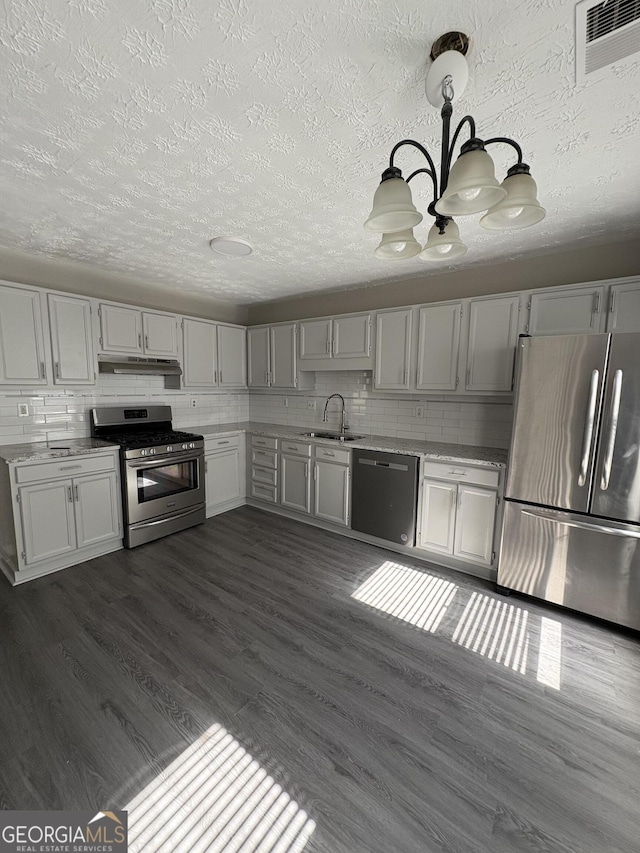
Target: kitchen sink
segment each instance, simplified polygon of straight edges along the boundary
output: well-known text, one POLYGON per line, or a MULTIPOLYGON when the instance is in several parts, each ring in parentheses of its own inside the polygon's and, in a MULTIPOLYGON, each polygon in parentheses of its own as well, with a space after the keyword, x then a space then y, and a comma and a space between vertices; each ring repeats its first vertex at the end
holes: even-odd
POLYGON ((345 441, 355 441, 364 437, 360 435, 343 435, 339 433, 316 431, 303 433, 303 436, 307 437, 332 440, 344 442, 345 441))

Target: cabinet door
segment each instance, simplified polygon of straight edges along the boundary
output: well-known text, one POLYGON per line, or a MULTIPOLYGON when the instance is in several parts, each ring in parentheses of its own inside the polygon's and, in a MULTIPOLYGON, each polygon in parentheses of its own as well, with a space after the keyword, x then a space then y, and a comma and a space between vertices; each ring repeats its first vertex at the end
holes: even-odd
POLYGON ((409 376, 411 341, 411 309, 405 309, 378 313, 376 319, 375 387, 379 389, 398 390, 409 390, 409 376))
POLYGON ((640 332, 640 280, 629 283, 611 286, 607 331, 616 332, 640 332))
POLYGON ((101 304, 100 308, 101 322, 101 349, 106 352, 127 353, 133 353, 138 354, 142 352, 142 325, 141 312, 137 309, 101 304))
POLYGON ((421 502, 421 512, 418 541, 419 547, 448 554, 453 554, 457 492, 457 484, 424 479, 422 483, 421 502))
POLYGON ((86 299, 48 294, 52 352, 54 364, 54 383, 95 384, 96 368, 92 334, 90 301, 86 299))
POLYGON ((466 389, 470 391, 512 391, 514 357, 518 331, 518 316, 519 296, 489 299, 471 300, 470 305, 469 337, 467 361, 466 389))
POLYGON ((347 526, 349 519, 349 466, 335 464, 322 460, 316 460, 314 470, 314 516, 338 524, 347 526))
POLYGON ((212 387, 216 386, 217 356, 217 328, 216 324, 196 320, 184 319, 183 324, 183 383, 185 387, 195 386, 206 387, 212 387))
POLYGON ((144 352, 148 355, 169 358, 176 358, 178 354, 177 325, 177 319, 175 315, 169 315, 143 312, 142 317, 144 340, 144 352))
POLYGON ((269 387, 269 374, 270 366, 269 362, 270 350, 270 331, 269 327, 261 327, 247 329, 248 373, 248 383, 249 387, 269 387))
POLYGON ((73 480, 73 488, 77 541, 77 548, 94 545, 107 540, 117 538, 120 532, 119 509, 117 493, 117 478, 115 473, 111 472, 73 480))
POLYGON ((281 458, 281 486, 280 503, 284 506, 305 513, 310 513, 310 505, 311 493, 309 472, 310 464, 309 459, 282 453, 281 458))
POLYGON ((530 300, 530 310, 528 332, 532 335, 551 335, 593 333, 600 333, 604 311, 604 285, 570 290, 547 291, 532 293, 530 300))
POLYGON ((455 536, 454 555, 486 565, 490 565, 492 561, 492 549, 494 534, 497 494, 493 491, 461 484, 458 487, 458 504, 455 536))
POLYGON ((371 356, 371 315, 367 313, 355 316, 338 317, 333 320, 332 333, 332 356, 337 359, 367 357, 371 356))
POLYGON ((206 503, 208 508, 215 507, 240 497, 242 493, 240 449, 232 448, 228 450, 205 456, 205 477, 206 503))
POLYGON ((330 357, 331 351, 331 319, 323 319, 319 320, 312 320, 300 322, 300 359, 318 359, 330 357))
POLYGON ((417 380, 416 387, 421 390, 455 390, 457 383, 458 357, 462 303, 454 302, 444 305, 422 307, 419 312, 419 334, 417 380))
POLYGON ((271 341, 270 362, 271 366, 270 383, 272 387, 283 388, 295 388, 297 383, 296 364, 296 323, 271 327, 271 341))
POLYGON ((23 487, 19 491, 24 547, 27 564, 52 558, 76 549, 72 480, 62 480, 23 487))
POLYGON ((40 295, 37 291, 2 285, 0 289, 0 383, 6 384, 27 385, 47 384, 44 355, 44 341, 40 307, 40 295))
POLYGON ((218 381, 219 387, 247 387, 246 334, 245 329, 228 326, 218 325, 218 366, 219 372, 218 381))

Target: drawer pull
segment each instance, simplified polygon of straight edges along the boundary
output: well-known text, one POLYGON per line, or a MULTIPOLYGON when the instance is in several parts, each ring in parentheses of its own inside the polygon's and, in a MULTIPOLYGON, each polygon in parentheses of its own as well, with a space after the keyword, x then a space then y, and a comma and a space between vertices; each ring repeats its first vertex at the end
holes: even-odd
POLYGON ((464 471, 449 470, 449 474, 453 475, 462 476, 467 476, 468 472, 464 471))
POLYGON ((72 465, 64 465, 59 467, 60 472, 61 471, 66 470, 73 470, 82 469, 83 465, 81 464, 74 464, 72 465))
POLYGON ((227 440, 223 440, 225 441, 218 441, 217 444, 220 445, 225 445, 229 444, 229 441, 227 440))
POLYGON ((335 453, 332 451, 326 450, 324 450, 322 451, 323 455, 333 457, 335 456, 335 453))

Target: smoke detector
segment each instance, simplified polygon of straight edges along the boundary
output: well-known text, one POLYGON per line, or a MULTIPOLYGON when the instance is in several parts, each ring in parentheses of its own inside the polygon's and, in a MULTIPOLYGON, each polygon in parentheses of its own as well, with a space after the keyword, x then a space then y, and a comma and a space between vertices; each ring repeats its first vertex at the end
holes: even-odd
POLYGON ((602 76, 602 72, 611 66, 638 54, 640 50, 640 3, 636 0, 582 0, 576 7, 576 83, 583 83, 602 76))

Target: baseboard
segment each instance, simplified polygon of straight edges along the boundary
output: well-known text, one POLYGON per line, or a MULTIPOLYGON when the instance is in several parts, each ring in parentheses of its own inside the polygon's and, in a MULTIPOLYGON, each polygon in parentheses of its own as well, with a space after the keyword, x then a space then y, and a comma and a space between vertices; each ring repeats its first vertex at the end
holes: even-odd
POLYGON ((206 515, 207 519, 239 507, 245 505, 247 501, 244 495, 240 497, 211 507, 206 507, 206 515))
POLYGON ((416 559, 427 564, 439 566, 490 581, 496 581, 497 571, 493 568, 480 566, 474 564, 468 565, 456 560, 444 560, 442 555, 417 549, 386 541, 342 526, 329 523, 311 516, 302 515, 272 504, 266 504, 247 497, 246 504, 255 508, 319 528, 416 559))

